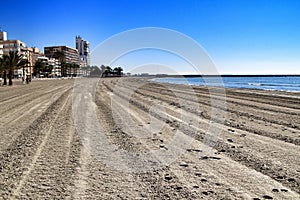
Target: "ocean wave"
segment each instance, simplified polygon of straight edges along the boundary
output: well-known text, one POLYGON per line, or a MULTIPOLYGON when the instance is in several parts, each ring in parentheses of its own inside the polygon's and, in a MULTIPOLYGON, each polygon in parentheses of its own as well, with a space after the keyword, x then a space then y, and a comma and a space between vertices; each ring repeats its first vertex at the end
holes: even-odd
POLYGON ((255 86, 267 86, 282 87, 300 87, 300 85, 296 84, 287 84, 273 83, 275 84, 271 83, 248 83, 248 85, 255 86))
POLYGON ((201 78, 184 78, 185 82, 182 81, 182 78, 167 78, 161 79, 159 78, 154 80, 158 82, 165 82, 179 84, 185 84, 192 85, 220 87, 231 88, 240 88, 253 89, 268 90, 277 91, 296 92, 300 93, 300 77, 295 78, 291 80, 292 79, 281 78, 280 80, 277 78, 270 79, 272 78, 265 79, 267 78, 248 77, 250 78, 223 78, 223 82, 217 83, 219 82, 214 82, 214 79, 208 79, 208 81, 206 81, 201 78))
POLYGON ((259 83, 248 83, 248 85, 255 86, 261 86, 263 84, 259 83))

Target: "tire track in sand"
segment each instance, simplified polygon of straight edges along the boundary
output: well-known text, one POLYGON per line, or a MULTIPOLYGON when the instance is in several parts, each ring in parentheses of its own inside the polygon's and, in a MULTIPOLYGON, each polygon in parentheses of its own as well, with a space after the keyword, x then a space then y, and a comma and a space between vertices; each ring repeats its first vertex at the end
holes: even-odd
POLYGON ((2 190, 0 190, 0 196, 6 197, 11 196, 17 185, 21 179, 24 173, 28 173, 28 167, 33 156, 38 154, 40 150, 36 151, 40 145, 44 143, 43 140, 48 130, 52 127, 48 125, 55 123, 52 121, 57 115, 60 109, 61 105, 65 104, 65 101, 69 95, 70 90, 63 94, 54 102, 50 105, 44 113, 35 120, 33 122, 28 128, 21 132, 19 136, 6 148, 6 151, 0 153, 0 183, 2 183, 2 190))
MULTIPOLYGON (((295 171, 296 169, 291 168, 288 170, 292 173, 287 173, 286 168, 283 168, 279 165, 275 163, 272 164, 268 159, 263 159, 258 155, 250 154, 242 149, 232 148, 232 144, 229 142, 225 142, 225 140, 221 139, 214 148, 222 152, 224 149, 228 156, 229 156, 234 160, 242 163, 247 166, 265 174, 277 180, 298 192, 299 178, 299 173, 295 171), (283 178, 277 178, 281 176, 283 178)), ((147 111, 147 106, 151 103, 146 103, 145 99, 143 100, 131 99, 131 103, 144 110, 147 111)), ((199 135, 190 135, 197 140, 202 141, 204 136, 199 135)), ((183 126, 183 131, 191 129, 191 126, 183 126)), ((120 96, 124 98, 124 95, 120 91, 116 95, 120 96)), ((125 89, 124 93, 127 93, 125 89)), ((206 135, 205 131, 203 134, 206 135)), ((112 91, 109 87, 108 89, 112 91)), ((187 132, 191 132, 192 130, 187 132)))
POLYGON ((49 128, 43 138, 34 155, 31 159, 31 162, 27 170, 28 171, 23 172, 22 177, 18 184, 16 188, 13 192, 13 197, 18 197, 21 189, 28 178, 30 174, 34 169, 35 165, 43 150, 45 146, 49 136, 53 130, 55 124, 61 112, 62 113, 64 111, 69 99, 70 99, 71 94, 68 94, 68 95, 65 101, 58 112, 57 113, 55 117, 51 123, 49 123, 49 128))

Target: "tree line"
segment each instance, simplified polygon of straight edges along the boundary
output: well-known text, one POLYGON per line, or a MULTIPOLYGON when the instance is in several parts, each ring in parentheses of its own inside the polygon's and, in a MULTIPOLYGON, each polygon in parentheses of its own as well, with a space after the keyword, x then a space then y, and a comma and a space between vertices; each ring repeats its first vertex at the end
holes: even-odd
MULTIPOLYGON (((41 76, 48 78, 54 68, 54 66, 45 62, 41 60, 37 60, 34 66, 33 71, 33 76, 41 76)), ((78 64, 74 63, 70 63, 62 62, 60 65, 61 75, 62 77, 71 76, 75 77, 77 76, 77 72, 80 67, 78 64)))
MULTIPOLYGON (((102 65, 100 67, 96 66, 91 66, 81 67, 81 69, 83 73, 84 76, 97 77, 108 77, 121 76, 123 71, 124 70, 120 67, 116 67, 112 69, 110 66, 106 66, 102 65)), ((77 70, 80 68, 79 65, 78 65, 74 63, 66 63, 65 60, 65 56, 64 52, 60 51, 55 51, 52 57, 58 59, 61 64, 61 72, 62 76, 66 76, 69 74, 68 71, 71 72, 71 71, 76 72, 72 74, 76 76, 77 72, 77 70)))
POLYGON ((96 66, 92 66, 82 67, 83 72, 84 70, 84 74, 85 76, 96 77, 117 77, 122 76, 123 69, 122 67, 118 67, 112 68, 110 66, 106 66, 102 65, 100 67, 96 66))
MULTIPOLYGON (((3 85, 7 85, 7 78, 8 80, 8 85, 13 85, 12 80, 14 76, 14 70, 19 69, 23 69, 23 79, 25 72, 25 67, 28 67, 29 61, 25 59, 23 54, 22 54, 17 51, 11 51, 6 56, 6 54, 0 57, 0 77, 3 77, 3 85)), ((93 77, 111 77, 122 76, 123 69, 120 67, 111 68, 110 66, 101 65, 100 67, 94 66, 81 67, 81 69, 83 71, 83 75, 93 77)), ((77 75, 77 71, 80 67, 78 64, 74 63, 65 63, 65 57, 64 52, 58 51, 52 56, 59 60, 61 65, 61 73, 62 77, 70 75, 75 76, 77 75)), ((42 61, 38 60, 35 64, 33 68, 33 75, 42 75, 47 78, 52 71, 54 66, 46 63, 42 61)))

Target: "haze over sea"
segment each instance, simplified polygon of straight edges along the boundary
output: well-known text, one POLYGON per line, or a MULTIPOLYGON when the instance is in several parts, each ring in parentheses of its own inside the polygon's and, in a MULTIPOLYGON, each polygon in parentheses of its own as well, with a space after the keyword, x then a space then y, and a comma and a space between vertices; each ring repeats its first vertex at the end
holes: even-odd
POLYGON ((206 77, 204 78, 200 77, 172 78, 174 77, 160 78, 151 79, 158 82, 164 82, 168 83, 181 84, 197 85, 204 86, 216 86, 228 88, 240 88, 253 89, 270 90, 279 91, 296 92, 300 92, 300 76, 265 76, 267 77, 259 76, 237 76, 233 77, 206 77))

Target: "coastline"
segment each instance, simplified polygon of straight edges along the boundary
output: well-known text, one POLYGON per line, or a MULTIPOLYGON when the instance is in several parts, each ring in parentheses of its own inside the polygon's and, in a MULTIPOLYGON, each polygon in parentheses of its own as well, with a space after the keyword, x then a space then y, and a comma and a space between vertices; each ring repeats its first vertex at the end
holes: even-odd
POLYGON ((275 75, 277 76, 269 75, 242 75, 244 76, 236 75, 229 75, 217 76, 211 75, 213 76, 193 76, 163 77, 159 77, 151 78, 151 80, 155 82, 177 84, 189 85, 194 86, 199 86, 216 87, 230 89, 241 89, 256 90, 275 91, 284 92, 299 93, 300 91, 299 86, 300 88, 300 79, 296 79, 300 77, 300 76, 294 75, 275 75), (294 83, 290 83, 284 79, 278 80, 278 78, 294 78, 293 82, 297 80, 298 84, 294 83), (273 78, 276 80, 268 79, 261 79, 264 78, 273 78), (186 81, 182 81, 183 78, 186 81), (275 82, 279 80, 281 82, 275 82))

